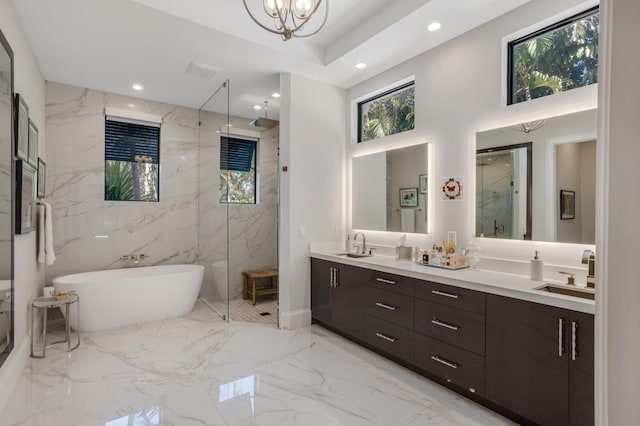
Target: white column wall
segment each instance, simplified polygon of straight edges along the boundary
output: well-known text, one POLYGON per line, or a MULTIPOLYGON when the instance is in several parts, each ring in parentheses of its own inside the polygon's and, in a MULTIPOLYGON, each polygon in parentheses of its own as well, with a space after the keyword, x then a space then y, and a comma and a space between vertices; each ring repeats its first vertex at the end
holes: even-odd
POLYGON ((638 120, 640 116, 638 76, 640 57, 635 53, 640 36, 640 2, 633 0, 603 0, 601 10, 601 31, 600 70, 601 74, 599 100, 601 106, 599 144, 597 150, 597 227, 596 242, 598 249, 596 272, 596 395, 596 425, 629 425, 638 423, 638 385, 640 378, 640 291, 637 262, 633 257, 637 252, 640 238, 640 198, 634 187, 640 182, 638 120))
POLYGON ((286 73, 281 75, 280 150, 280 237, 279 241, 280 305, 280 327, 285 328, 296 328, 310 324, 310 277, 309 244, 314 242, 337 241, 343 236, 344 209, 346 125, 346 91, 294 74, 286 73))

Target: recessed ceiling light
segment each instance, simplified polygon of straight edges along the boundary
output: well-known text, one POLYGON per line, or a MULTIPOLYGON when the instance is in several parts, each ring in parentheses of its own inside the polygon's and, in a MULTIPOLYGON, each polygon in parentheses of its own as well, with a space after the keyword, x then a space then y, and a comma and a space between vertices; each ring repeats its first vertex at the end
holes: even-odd
POLYGON ((131 103, 130 104, 129 102, 128 107, 133 108, 135 107, 135 104, 131 103))
POLYGON ((132 85, 132 88, 137 91, 139 91, 143 90, 143 87, 139 84, 136 84, 132 85))
POLYGON ((366 64, 361 62, 359 63, 358 63, 354 66, 358 69, 362 69, 366 68, 366 64))
POLYGON ((227 127, 231 127, 234 125, 231 123, 227 123, 226 125, 227 127))
POLYGON ((427 28, 430 31, 436 31, 440 29, 441 28, 441 24, 438 22, 434 22, 430 24, 429 24, 427 28))
POLYGON ((281 94, 276 92, 272 94, 272 97, 275 98, 280 98, 281 95, 279 95, 281 94))
POLYGON ((259 105, 255 105, 252 107, 256 110, 259 110, 263 108, 259 105))

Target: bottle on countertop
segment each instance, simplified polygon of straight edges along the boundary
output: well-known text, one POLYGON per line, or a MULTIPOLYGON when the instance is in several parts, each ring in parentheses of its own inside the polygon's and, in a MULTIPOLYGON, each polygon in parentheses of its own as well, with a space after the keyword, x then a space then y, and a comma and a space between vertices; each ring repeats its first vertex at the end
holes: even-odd
POLYGON ((539 251, 535 251, 535 255, 533 259, 530 260, 530 279, 534 281, 543 281, 543 268, 544 264, 543 260, 539 258, 539 251))

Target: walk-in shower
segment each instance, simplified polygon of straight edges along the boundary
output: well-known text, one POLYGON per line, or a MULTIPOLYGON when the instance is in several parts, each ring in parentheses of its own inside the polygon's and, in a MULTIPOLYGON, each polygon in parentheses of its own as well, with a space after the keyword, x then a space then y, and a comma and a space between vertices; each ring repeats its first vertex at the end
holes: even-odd
MULTIPOLYGON (((198 262, 206 268, 200 297, 225 319, 277 323, 277 296, 261 297, 254 306, 248 298, 245 289, 245 277, 248 272, 269 269, 277 270, 278 258, 277 236, 278 162, 278 125, 271 128, 256 126, 253 118, 230 115, 230 81, 219 87, 201 108, 199 113, 198 210, 198 262)), ((258 282, 260 286, 271 285, 271 280, 258 282)))

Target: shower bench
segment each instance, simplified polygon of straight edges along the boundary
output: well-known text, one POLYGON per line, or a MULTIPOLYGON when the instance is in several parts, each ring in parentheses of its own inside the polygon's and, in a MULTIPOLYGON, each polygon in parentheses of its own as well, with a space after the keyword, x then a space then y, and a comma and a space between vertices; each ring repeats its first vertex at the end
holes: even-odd
POLYGON ((251 294, 253 306, 256 304, 256 298, 260 296, 271 295, 277 295, 277 279, 278 271, 275 269, 262 269, 264 270, 248 271, 243 271, 244 278, 243 289, 243 298, 248 299, 251 294), (258 279, 270 278, 269 284, 258 285, 258 279))

